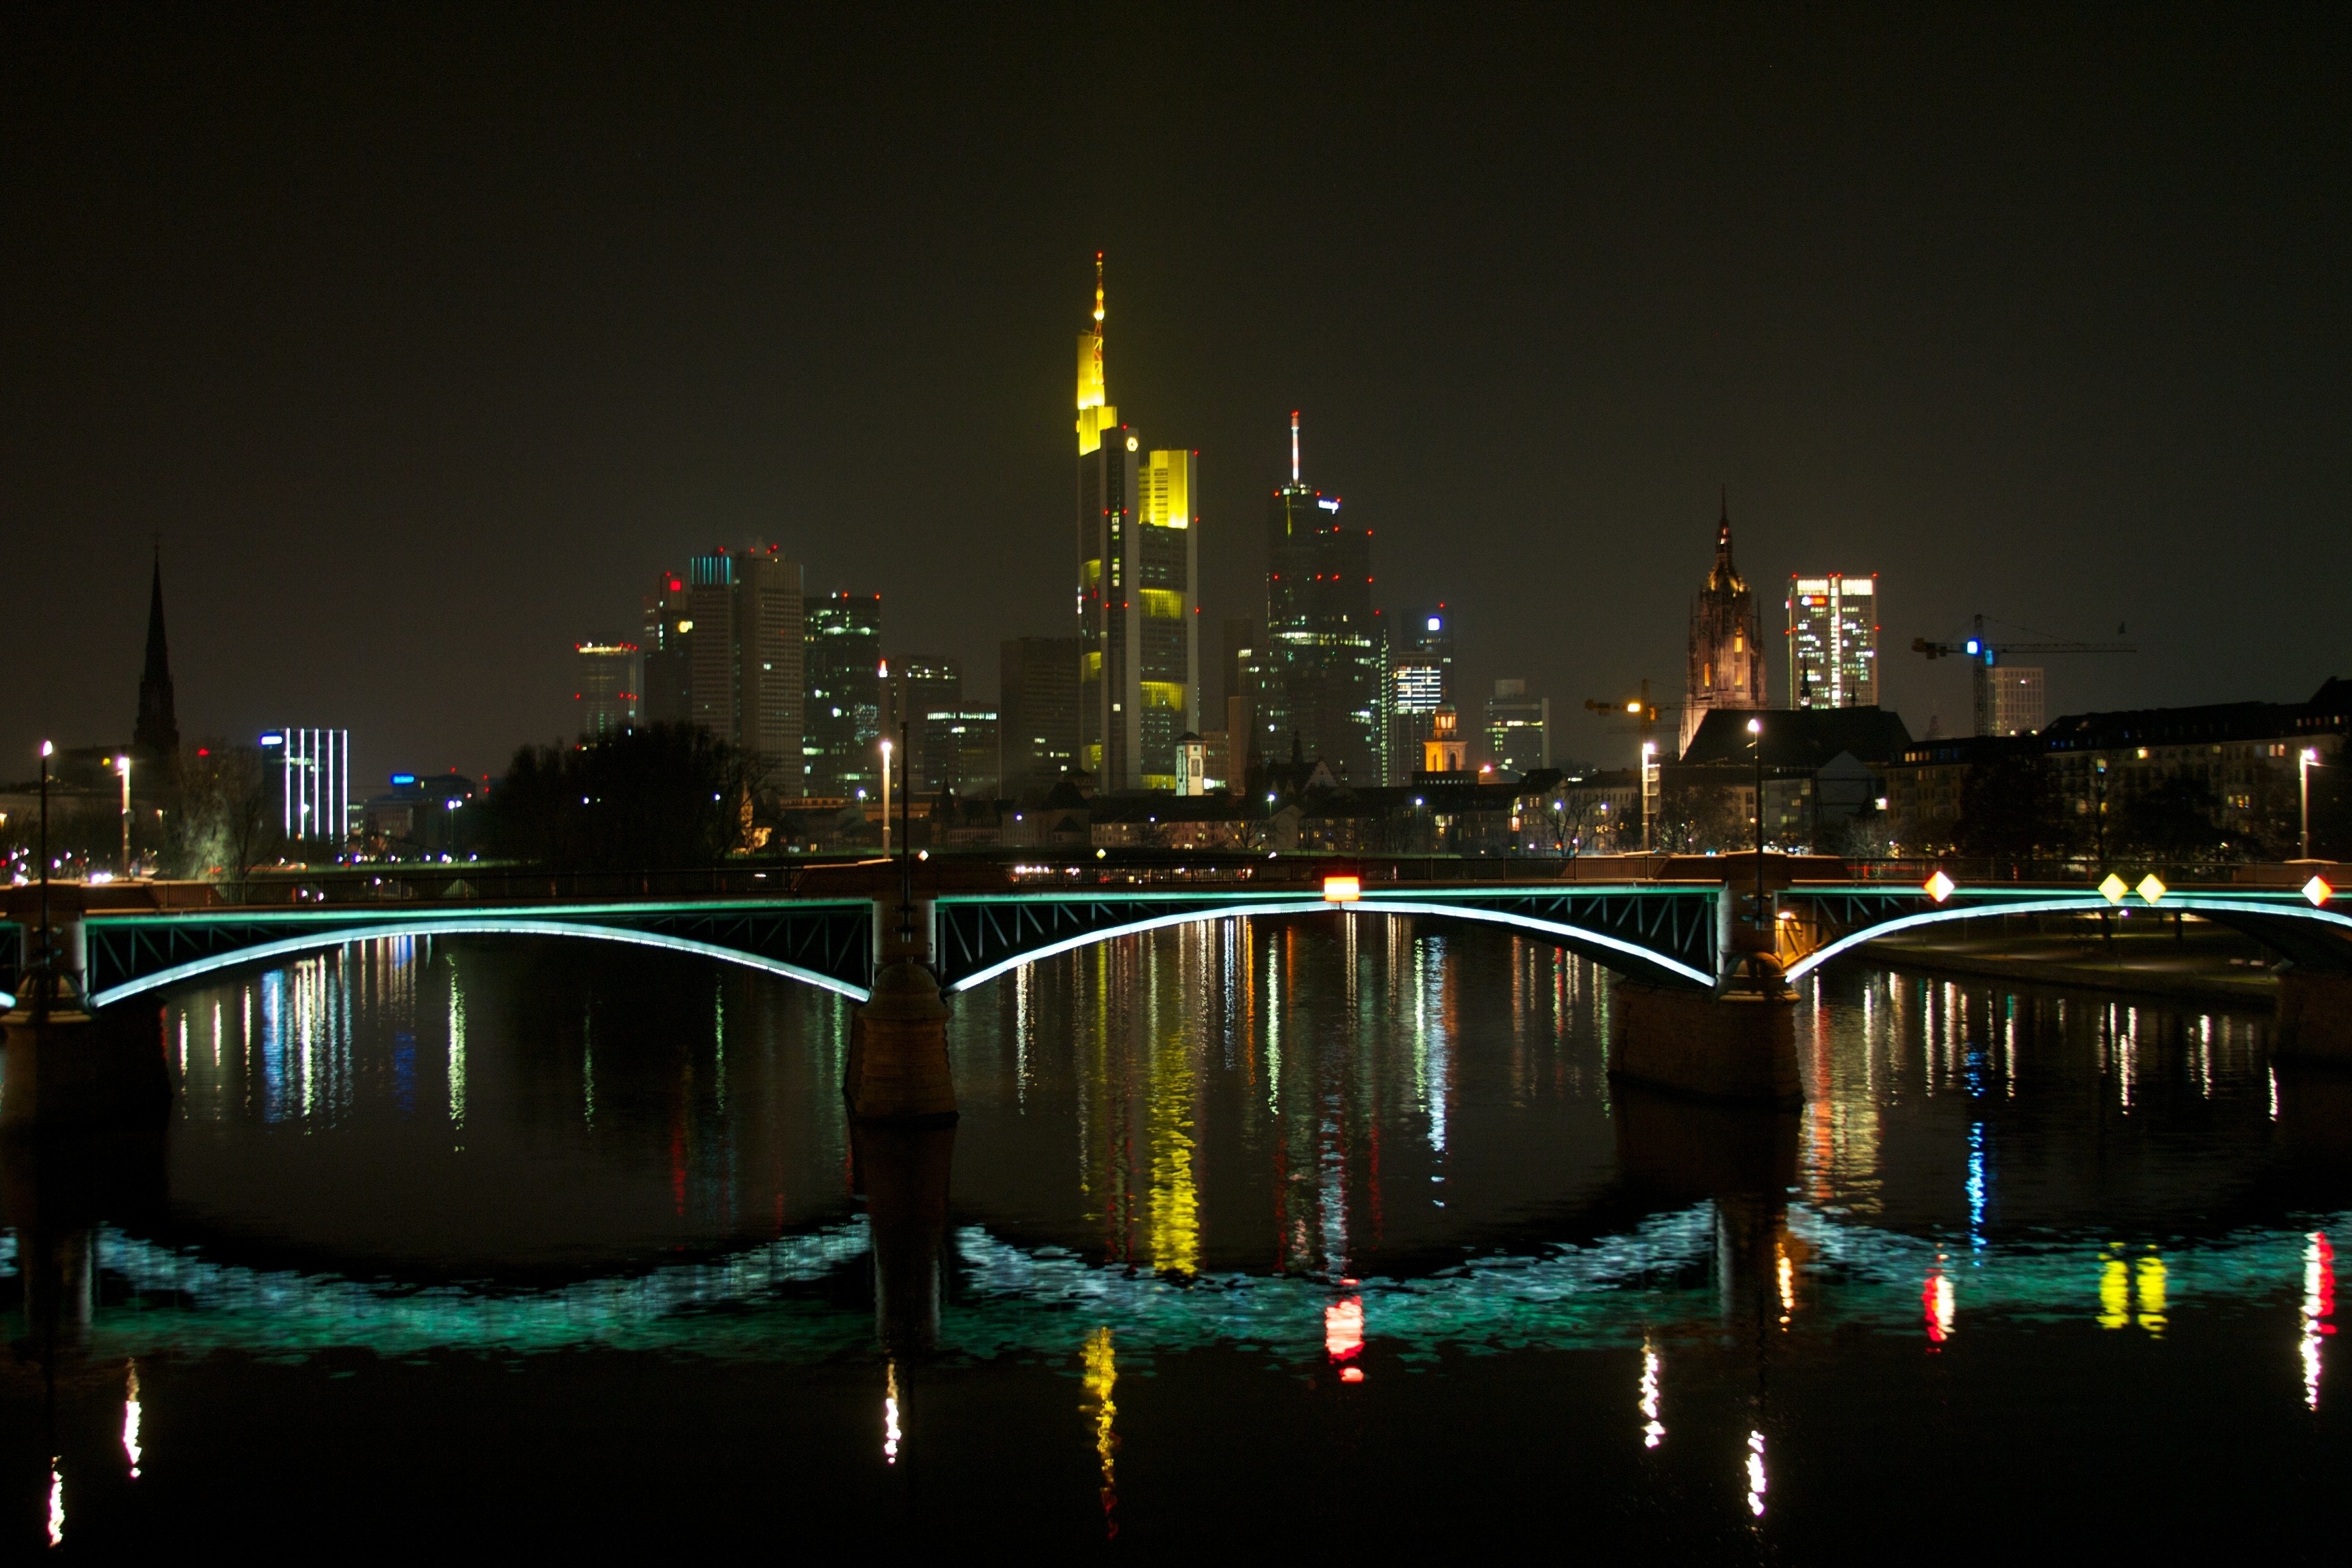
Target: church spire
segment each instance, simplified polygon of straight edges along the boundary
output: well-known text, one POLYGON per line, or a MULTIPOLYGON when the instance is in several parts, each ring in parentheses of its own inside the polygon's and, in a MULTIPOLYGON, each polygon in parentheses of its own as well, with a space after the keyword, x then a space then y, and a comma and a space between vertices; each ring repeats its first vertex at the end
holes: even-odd
POLYGON ((1709 587, 1716 592, 1745 592, 1745 585, 1738 574, 1734 562, 1731 531, 1727 510, 1727 486, 1721 491, 1718 533, 1714 566, 1709 578, 1709 587))
POLYGON ((179 744, 173 688, 170 672, 160 572, 160 548, 157 544, 152 570, 144 666, 141 681, 133 744, 158 760, 175 756, 179 744))

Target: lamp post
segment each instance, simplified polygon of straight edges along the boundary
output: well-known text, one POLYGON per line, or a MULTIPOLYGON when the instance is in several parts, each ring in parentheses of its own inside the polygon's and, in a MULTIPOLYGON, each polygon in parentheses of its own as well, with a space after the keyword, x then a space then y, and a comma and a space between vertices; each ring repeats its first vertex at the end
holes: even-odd
POLYGON ((1751 736, 1755 772, 1755 867, 1756 870, 1754 921, 1760 929, 1765 922, 1764 896, 1764 785, 1760 740, 1762 729, 1761 719, 1752 718, 1747 721, 1747 728, 1751 736))
POLYGON ((41 745, 40 804, 41 815, 39 842, 40 868, 38 974, 34 988, 36 1019, 46 1020, 48 1009, 48 995, 52 971, 49 897, 48 801, 49 787, 49 760, 54 752, 54 742, 45 740, 41 745))
POLYGON ((131 875, 131 757, 127 752, 117 756, 115 763, 121 784, 121 875, 127 880, 131 875))
POLYGON ((2299 752, 2300 858, 2307 860, 2312 858, 2310 829, 2309 770, 2319 762, 2317 748, 2305 747, 2299 752))

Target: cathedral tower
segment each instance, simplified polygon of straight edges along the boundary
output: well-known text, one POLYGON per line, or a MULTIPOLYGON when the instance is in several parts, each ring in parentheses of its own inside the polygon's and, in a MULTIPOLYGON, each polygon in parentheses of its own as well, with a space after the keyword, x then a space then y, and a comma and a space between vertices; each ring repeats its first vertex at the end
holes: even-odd
POLYGON ((1690 621, 1686 688, 1677 755, 1685 751, 1707 712, 1715 709, 1759 710, 1766 706, 1765 668, 1759 613, 1754 596, 1735 567, 1727 495, 1722 506, 1714 565, 1693 604, 1690 621))

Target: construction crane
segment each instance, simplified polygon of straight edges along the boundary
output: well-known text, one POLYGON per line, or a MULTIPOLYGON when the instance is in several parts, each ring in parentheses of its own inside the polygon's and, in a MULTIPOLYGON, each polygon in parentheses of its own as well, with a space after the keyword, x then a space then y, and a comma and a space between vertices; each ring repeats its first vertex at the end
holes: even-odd
POLYGON ((2033 655, 2137 653, 2137 646, 2124 642, 2092 642, 2060 640, 2037 633, 2044 641, 1995 641, 1987 635, 1985 616, 1975 615, 1969 636, 1956 643, 1914 638, 1912 650, 1923 654, 1931 661, 1939 658, 1964 657, 1971 664, 1974 733, 1980 736, 1996 734, 1992 671, 2011 653, 2029 653, 2033 655))

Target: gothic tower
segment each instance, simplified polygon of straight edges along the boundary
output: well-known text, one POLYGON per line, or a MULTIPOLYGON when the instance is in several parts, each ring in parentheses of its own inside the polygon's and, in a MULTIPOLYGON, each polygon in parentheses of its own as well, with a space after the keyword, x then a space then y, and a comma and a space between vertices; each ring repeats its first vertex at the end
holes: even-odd
POLYGON ((141 681, 133 744, 156 762, 167 762, 176 756, 179 745, 173 680, 170 674, 160 575, 160 551, 158 547, 152 574, 143 673, 141 681))
POLYGON ((1714 564, 1691 609, 1686 687, 1677 755, 1686 750, 1707 712, 1715 709, 1759 710, 1766 706, 1765 668, 1759 613, 1753 595, 1734 564, 1727 492, 1723 503, 1714 564))

